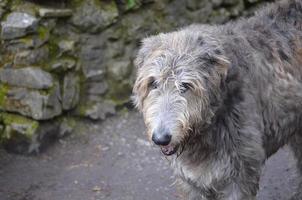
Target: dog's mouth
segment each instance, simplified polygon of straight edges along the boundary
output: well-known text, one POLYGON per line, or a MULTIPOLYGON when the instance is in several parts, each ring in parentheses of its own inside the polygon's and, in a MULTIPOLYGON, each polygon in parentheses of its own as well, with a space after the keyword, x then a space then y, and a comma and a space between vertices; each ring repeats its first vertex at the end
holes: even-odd
POLYGON ((167 156, 173 155, 173 154, 177 152, 179 145, 175 145, 169 144, 170 145, 162 146, 160 147, 163 154, 167 156))

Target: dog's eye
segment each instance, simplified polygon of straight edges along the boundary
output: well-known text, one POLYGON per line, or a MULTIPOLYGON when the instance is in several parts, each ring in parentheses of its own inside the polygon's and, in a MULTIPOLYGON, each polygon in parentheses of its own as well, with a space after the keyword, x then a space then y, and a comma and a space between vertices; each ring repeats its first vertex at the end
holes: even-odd
POLYGON ((154 89, 158 88, 158 83, 153 79, 152 78, 149 82, 148 87, 150 89, 154 89))
POLYGON ((180 92, 181 94, 182 92, 182 94, 186 92, 193 87, 191 85, 190 83, 181 83, 180 92))

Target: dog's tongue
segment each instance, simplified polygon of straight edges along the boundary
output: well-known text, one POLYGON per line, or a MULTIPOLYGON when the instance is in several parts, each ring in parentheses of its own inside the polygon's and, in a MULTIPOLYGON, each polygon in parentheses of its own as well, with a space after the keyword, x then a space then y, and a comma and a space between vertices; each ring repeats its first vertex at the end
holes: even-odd
POLYGON ((171 154, 175 153, 175 149, 173 145, 169 145, 165 146, 161 146, 161 150, 163 154, 168 155, 173 155, 171 154))

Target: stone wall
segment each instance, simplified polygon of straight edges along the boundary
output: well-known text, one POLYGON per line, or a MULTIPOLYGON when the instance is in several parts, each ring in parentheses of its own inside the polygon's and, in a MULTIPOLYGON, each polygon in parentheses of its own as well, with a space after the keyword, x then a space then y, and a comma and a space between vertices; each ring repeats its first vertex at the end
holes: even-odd
POLYGON ((0 143, 9 150, 16 152, 38 152, 49 139, 63 136, 71 132, 76 121, 83 117, 95 120, 102 120, 115 113, 129 102, 134 74, 132 62, 141 38, 161 32, 174 30, 179 27, 194 23, 222 23, 247 13, 264 1, 258 0, 98 0, 56 0, 52 1, 42 0, 25 1, 21 0, 0 0, 1 38, 0 59, 0 143))

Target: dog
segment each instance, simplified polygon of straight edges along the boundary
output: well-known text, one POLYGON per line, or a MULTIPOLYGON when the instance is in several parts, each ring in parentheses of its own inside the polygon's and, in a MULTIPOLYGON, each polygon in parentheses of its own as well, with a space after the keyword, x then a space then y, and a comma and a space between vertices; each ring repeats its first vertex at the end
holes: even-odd
MULTIPOLYGON (((194 24, 174 32, 158 34, 144 39, 134 62, 137 70, 136 79, 133 90, 133 99, 136 106, 143 114, 149 138, 160 147, 163 154, 169 158, 186 199, 193 200, 255 200, 259 185, 260 174, 266 159, 286 144, 291 147, 297 160, 298 168, 302 175, 302 41, 302 0, 289 0, 276 3, 265 8, 256 13, 253 17, 215 26, 194 24)), ((302 199, 301 194, 297 193, 292 199, 302 199)), ((297 190, 302 192, 302 183, 297 190)))

